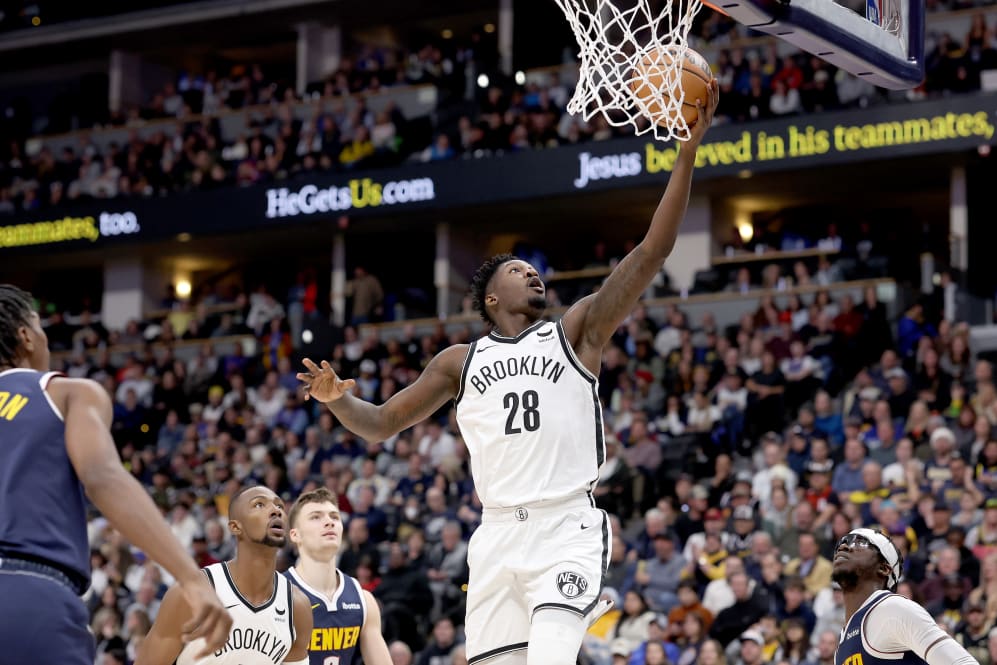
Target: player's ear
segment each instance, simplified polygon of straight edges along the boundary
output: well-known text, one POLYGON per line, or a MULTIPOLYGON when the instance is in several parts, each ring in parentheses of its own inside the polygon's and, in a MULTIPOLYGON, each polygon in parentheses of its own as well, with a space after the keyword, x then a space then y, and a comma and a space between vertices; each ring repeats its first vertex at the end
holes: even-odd
POLYGON ((19 326, 17 333, 21 346, 29 353, 33 352, 34 348, 34 344, 29 330, 27 326, 19 326))
POLYGON ((296 545, 300 544, 301 538, 299 533, 296 528, 291 528, 288 533, 288 535, 292 543, 296 545))
POLYGON ((228 524, 230 532, 235 536, 239 536, 242 532, 242 527, 240 522, 236 520, 231 519, 228 524))

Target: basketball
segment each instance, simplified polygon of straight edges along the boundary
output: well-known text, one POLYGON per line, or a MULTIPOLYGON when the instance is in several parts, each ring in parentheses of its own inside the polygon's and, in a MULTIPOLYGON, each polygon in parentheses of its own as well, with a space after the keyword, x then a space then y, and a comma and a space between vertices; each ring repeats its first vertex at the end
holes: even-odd
MULTIPOLYGON (((666 46, 653 48, 642 59, 635 69, 631 89, 635 95, 641 99, 648 116, 662 124, 674 118, 675 110, 669 108, 670 101, 667 90, 668 73, 673 64, 678 48, 666 46)), ((680 89, 685 93, 681 109, 682 116, 688 125, 693 125, 698 119, 696 100, 700 99, 705 106, 709 98, 709 83, 714 78, 709 64, 702 55, 691 49, 686 49, 679 80, 680 89)))

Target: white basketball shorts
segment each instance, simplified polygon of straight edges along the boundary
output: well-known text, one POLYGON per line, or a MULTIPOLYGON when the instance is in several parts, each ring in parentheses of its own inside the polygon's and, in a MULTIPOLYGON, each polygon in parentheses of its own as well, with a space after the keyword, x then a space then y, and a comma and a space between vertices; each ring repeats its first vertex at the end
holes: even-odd
POLYGON ((611 537, 609 520, 605 512, 594 507, 594 502, 587 494, 567 499, 501 509, 484 509, 481 524, 472 536, 468 549, 469 576, 465 628, 468 665, 476 665, 498 655, 527 648, 533 613, 544 608, 560 609, 583 616, 592 610, 599 598, 610 555, 611 537))

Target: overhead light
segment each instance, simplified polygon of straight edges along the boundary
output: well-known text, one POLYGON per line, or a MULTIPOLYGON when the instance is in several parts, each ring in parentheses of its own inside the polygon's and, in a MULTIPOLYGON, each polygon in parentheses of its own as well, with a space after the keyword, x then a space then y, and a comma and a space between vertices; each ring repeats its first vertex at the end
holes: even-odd
POLYGON ((178 242, 184 243, 192 241, 192 235, 187 232, 183 232, 178 234, 176 238, 178 242))
POLYGON ((450 29, 443 29, 441 33, 443 39, 451 39, 453 36, 453 31, 450 29))
POLYGON ((489 84, 489 77, 485 74, 480 74, 477 79, 477 83, 480 88, 487 88, 489 84))
POLYGON ((190 297, 192 290, 192 286, 188 279, 182 279, 177 281, 175 288, 177 296, 182 299, 186 299, 190 297))
POLYGON ((314 339, 314 335, 312 331, 308 329, 304 329, 301 334, 302 342, 306 344, 311 344, 314 339))
POLYGON ((750 222, 742 221, 737 224, 737 230, 742 242, 747 243, 752 240, 754 232, 753 226, 750 222))
POLYGON ((33 16, 31 20, 31 24, 36 27, 40 26, 41 24, 41 18, 38 16, 33 16))
POLYGON ((751 170, 747 169, 743 169, 737 173, 737 177, 743 179, 751 178, 753 174, 751 170))
POLYGON ((520 70, 515 73, 515 81, 517 85, 524 85, 526 82, 526 76, 524 72, 520 70))
POLYGON ((484 32, 489 33, 494 33, 495 31, 495 25, 492 23, 486 23, 483 27, 484 32))

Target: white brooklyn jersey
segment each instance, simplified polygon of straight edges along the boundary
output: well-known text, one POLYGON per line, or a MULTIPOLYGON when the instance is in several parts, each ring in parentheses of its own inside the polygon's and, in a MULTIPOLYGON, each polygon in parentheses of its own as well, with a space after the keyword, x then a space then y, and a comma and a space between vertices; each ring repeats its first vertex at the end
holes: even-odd
POLYGON ((206 658, 197 659, 196 655, 203 648, 204 640, 200 638, 185 646, 176 661, 176 665, 275 665, 283 662, 294 643, 294 632, 292 590, 291 584, 285 576, 274 573, 274 590, 270 600, 259 606, 254 606, 245 599, 236 587, 225 563, 217 563, 204 568, 221 602, 228 610, 233 620, 232 630, 226 645, 206 658))
POLYGON ((605 458, 602 415, 597 389, 597 378, 583 366, 566 340, 562 324, 540 320, 512 339, 493 333, 472 343, 465 360, 456 405, 457 420, 470 455, 474 485, 484 507, 500 508, 565 498, 590 491, 598 480, 598 471, 605 458))

